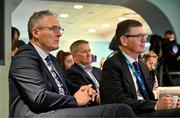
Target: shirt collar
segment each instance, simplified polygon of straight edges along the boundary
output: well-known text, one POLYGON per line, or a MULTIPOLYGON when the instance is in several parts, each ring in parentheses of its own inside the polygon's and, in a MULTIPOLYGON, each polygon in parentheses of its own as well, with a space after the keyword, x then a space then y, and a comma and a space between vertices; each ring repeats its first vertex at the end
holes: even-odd
POLYGON ((83 69, 86 70, 90 70, 91 72, 92 68, 91 65, 89 65, 85 66, 81 64, 77 64, 83 69))
POLYGON ((42 59, 45 60, 45 58, 50 54, 47 53, 43 50, 37 46, 35 44, 31 43, 34 47, 42 59))
POLYGON ((124 52, 122 50, 122 52, 127 60, 132 64, 133 62, 138 61, 138 57, 136 60, 131 57, 124 52))

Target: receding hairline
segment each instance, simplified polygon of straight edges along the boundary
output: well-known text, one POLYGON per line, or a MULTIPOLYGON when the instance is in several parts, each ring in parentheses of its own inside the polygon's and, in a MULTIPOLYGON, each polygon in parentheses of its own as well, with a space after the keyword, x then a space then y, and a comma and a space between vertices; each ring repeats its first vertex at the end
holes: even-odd
POLYGON ((148 52, 146 52, 143 54, 143 58, 146 62, 149 58, 153 58, 158 59, 158 57, 156 53, 152 51, 148 52))
POLYGON ((38 27, 38 25, 41 25, 39 21, 43 18, 47 16, 53 16, 58 17, 58 15, 56 13, 49 10, 41 10, 43 11, 34 12, 31 17, 30 16, 27 26, 28 24, 28 31, 29 39, 32 39, 33 35, 32 37, 32 30, 31 32, 32 28, 38 27))
POLYGON ((78 51, 79 46, 83 44, 89 44, 89 42, 85 40, 81 39, 83 40, 78 40, 72 43, 70 47, 70 50, 72 54, 78 51))

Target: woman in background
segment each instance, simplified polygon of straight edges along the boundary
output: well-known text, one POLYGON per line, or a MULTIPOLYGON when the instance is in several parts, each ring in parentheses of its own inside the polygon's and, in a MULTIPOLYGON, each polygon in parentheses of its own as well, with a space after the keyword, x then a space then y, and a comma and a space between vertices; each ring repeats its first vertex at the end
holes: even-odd
POLYGON ((63 71, 71 67, 74 63, 73 57, 72 56, 70 52, 65 52, 62 50, 61 50, 57 53, 56 57, 60 66, 61 67, 63 71))
POLYGON ((22 40, 21 40, 17 39, 19 40, 14 40, 12 43, 11 56, 13 58, 15 54, 20 47, 24 45, 26 45, 26 43, 22 40))

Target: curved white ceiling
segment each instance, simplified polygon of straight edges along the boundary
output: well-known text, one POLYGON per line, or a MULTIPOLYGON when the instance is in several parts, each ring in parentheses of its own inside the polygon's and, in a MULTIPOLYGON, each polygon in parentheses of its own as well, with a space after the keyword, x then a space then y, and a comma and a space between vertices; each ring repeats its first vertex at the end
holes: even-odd
POLYGON ((45 9, 49 9, 55 12, 60 15, 61 14, 68 14, 68 18, 63 18, 59 17, 60 22, 65 31, 61 40, 65 40, 67 43, 71 43, 75 40, 80 39, 85 39, 89 41, 107 41, 111 40, 114 34, 116 26, 119 21, 119 20, 128 19, 136 19, 143 23, 145 27, 145 29, 148 33, 152 33, 148 25, 140 15, 139 15, 134 11, 128 8, 120 6, 113 5, 91 4, 87 3, 63 2, 52 1, 34 0, 23 0, 18 6, 12 13, 12 25, 15 26, 20 29, 21 33, 21 38, 26 38, 27 40, 27 23, 29 18, 35 10, 36 11, 37 11, 45 9), (79 5, 83 5, 83 9, 74 9, 73 6, 78 4, 79 5), (94 32, 89 32, 92 31, 94 32))

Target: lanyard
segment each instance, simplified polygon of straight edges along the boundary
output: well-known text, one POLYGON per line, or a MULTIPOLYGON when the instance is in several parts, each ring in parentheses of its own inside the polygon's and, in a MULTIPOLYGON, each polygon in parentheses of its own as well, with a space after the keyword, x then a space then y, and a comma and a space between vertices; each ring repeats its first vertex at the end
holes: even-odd
POLYGON ((139 85, 142 90, 145 97, 147 97, 148 96, 144 85, 144 82, 138 73, 135 69, 135 68, 126 58, 126 61, 128 65, 133 72, 133 73, 137 79, 139 83, 139 85))

